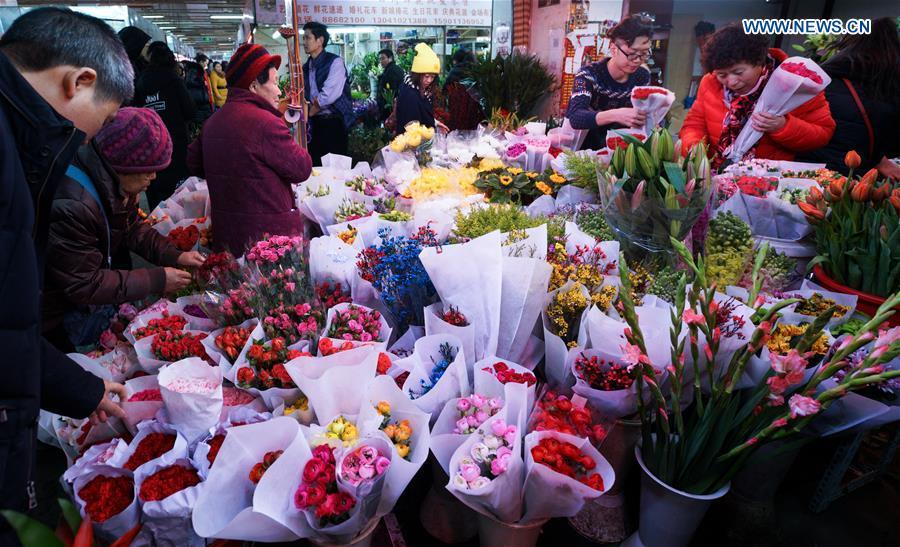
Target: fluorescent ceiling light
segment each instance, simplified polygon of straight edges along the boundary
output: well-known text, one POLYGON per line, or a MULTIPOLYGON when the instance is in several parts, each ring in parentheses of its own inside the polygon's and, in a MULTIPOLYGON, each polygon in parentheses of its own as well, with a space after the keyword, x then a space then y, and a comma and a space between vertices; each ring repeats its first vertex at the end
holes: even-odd
POLYGON ((141 16, 145 19, 161 19, 165 16, 161 15, 143 15, 141 16))
POLYGON ((244 15, 210 15, 210 19, 215 20, 240 20, 244 19, 244 15))
POLYGON ((157 27, 161 30, 173 30, 177 27, 171 26, 159 26, 161 27, 157 27))

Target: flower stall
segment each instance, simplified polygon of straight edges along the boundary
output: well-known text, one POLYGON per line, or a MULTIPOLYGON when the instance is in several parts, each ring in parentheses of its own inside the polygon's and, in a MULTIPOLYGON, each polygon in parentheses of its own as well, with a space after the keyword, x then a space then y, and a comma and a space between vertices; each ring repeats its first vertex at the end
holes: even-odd
POLYGON ((841 177, 812 165, 754 160, 715 173, 701 144, 685 152, 670 131, 655 126, 671 104, 671 91, 652 87, 637 89, 631 100, 652 114, 642 133, 614 132, 601 153, 553 150, 550 137, 532 124, 444 136, 413 125, 380 152, 372 166, 332 156, 295 190, 308 236, 265 236, 238 257, 212 251, 207 187, 194 178, 144 220, 183 249, 202 249, 208 257, 183 293, 121 306, 97 344, 72 358, 98 376, 126 383, 125 418, 100 425, 44 413, 40 438, 63 449, 71 465, 62 478, 74 502, 68 515, 99 539, 200 546, 210 541, 277 542, 305 539, 316 545, 371 545, 378 529, 397 522, 395 509, 430 488, 421 505, 426 532, 490 546, 533 546, 552 522, 566 523, 589 538, 657 545, 688 545, 711 504, 718 502, 765 445, 818 435, 843 417, 836 409, 895 389, 900 375, 900 293, 900 187, 871 173, 841 177), (640 502, 636 530, 626 526, 625 497, 640 502), (807 259, 816 283, 807 279, 802 255, 785 242, 813 249, 807 259), (628 488, 627 476, 640 473, 640 491, 628 488))

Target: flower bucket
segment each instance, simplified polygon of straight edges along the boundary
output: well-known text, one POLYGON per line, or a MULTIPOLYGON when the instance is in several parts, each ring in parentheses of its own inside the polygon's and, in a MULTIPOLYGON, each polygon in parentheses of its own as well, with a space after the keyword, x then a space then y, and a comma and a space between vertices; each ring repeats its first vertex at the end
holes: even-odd
POLYGON ((729 490, 731 484, 727 484, 712 494, 702 495, 690 494, 676 489, 662 482, 649 471, 642 460, 640 447, 636 446, 634 450, 637 461, 643 471, 641 485, 640 516, 638 538, 642 544, 652 547, 662 546, 671 547, 687 546, 712 502, 724 496, 729 490))
MULTIPOLYGON (((814 265, 813 270, 814 277, 825 289, 836 292, 855 295, 858 297, 857 306, 857 310, 870 316, 873 316, 877 310, 884 302, 885 298, 859 291, 841 284, 830 277, 820 265, 814 265)), ((890 326, 900 326, 900 309, 894 309, 898 312, 887 320, 890 326)))
POLYGON ((570 526, 581 535, 597 543, 615 543, 623 541, 627 535, 624 489, 628 475, 634 463, 633 449, 640 435, 641 425, 639 420, 618 419, 601 446, 601 453, 606 457, 613 469, 617 479, 612 487, 601 497, 586 501, 582 510, 574 516, 568 519, 570 526))
POLYGON ((544 525, 549 519, 541 520, 528 525, 505 524, 483 514, 478 514, 478 524, 479 546, 484 547, 534 547, 544 525))
POLYGON ((311 538, 309 540, 310 544, 319 547, 371 547, 374 532, 382 519, 378 518, 373 520, 367 527, 363 529, 357 537, 351 543, 334 543, 326 541, 321 541, 311 538))
POLYGON ((475 513, 464 505, 444 487, 450 480, 433 455, 429 459, 432 471, 433 483, 422 503, 419 515, 421 524, 428 534, 446 544, 453 544, 466 542, 475 537, 478 531, 474 517, 475 513))

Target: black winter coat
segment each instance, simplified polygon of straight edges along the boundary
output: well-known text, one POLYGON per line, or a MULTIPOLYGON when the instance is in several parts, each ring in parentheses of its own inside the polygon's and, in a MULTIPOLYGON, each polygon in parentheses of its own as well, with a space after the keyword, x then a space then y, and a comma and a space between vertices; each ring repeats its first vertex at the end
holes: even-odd
POLYGON ((896 129, 900 122, 900 109, 897 96, 892 101, 876 99, 867 89, 865 82, 859 79, 859 74, 853 74, 848 67, 829 62, 824 67, 832 79, 825 92, 832 116, 836 123, 836 129, 829 143, 823 148, 797 155, 797 160, 820 163, 826 163, 827 168, 848 174, 848 169, 844 164, 844 155, 851 150, 855 150, 863 160, 856 172, 863 173, 876 165, 884 156, 893 157, 900 151, 900 139, 896 129), (869 151, 870 138, 860 110, 843 78, 848 78, 856 91, 873 127, 874 141, 871 155, 869 151))
POLYGON ((159 114, 170 134, 173 146, 172 159, 168 167, 157 174, 157 179, 147 192, 152 207, 161 200, 169 197, 175 190, 177 183, 190 176, 186 164, 187 148, 189 143, 188 130, 188 123, 194 119, 196 107, 183 80, 175 73, 174 68, 162 67, 150 67, 144 71, 138 79, 135 91, 134 106, 152 108, 159 114))
POLYGON ((392 61, 384 70, 378 79, 376 101, 379 107, 380 120, 386 120, 390 115, 393 108, 393 101, 389 105, 385 99, 385 93, 389 88, 392 93, 394 99, 398 99, 398 94, 404 80, 404 70, 392 61))
MULTIPOLYGON (((84 418, 97 407, 104 392, 103 382, 58 351, 42 338, 40 306, 44 248, 48 232, 49 210, 58 182, 85 135, 54 111, 17 71, 4 54, 0 53, 0 350, 4 354, 0 364, 0 462, 0 507, 21 510, 26 499, 26 487, 31 479, 35 425, 40 408, 76 418, 84 418)), ((0 543, 8 538, 0 531, 0 543)))
POLYGON ((411 122, 418 121, 421 125, 432 128, 435 127, 434 109, 431 99, 427 97, 423 97, 417 88, 411 84, 408 75, 400 89, 396 107, 396 117, 397 121, 396 130, 397 134, 403 133, 406 125, 411 122))

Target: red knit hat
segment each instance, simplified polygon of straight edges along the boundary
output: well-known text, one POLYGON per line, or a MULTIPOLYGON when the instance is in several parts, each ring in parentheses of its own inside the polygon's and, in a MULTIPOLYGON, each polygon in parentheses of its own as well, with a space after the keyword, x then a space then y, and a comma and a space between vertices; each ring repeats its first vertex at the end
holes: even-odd
POLYGON ((280 68, 282 58, 278 55, 270 55, 263 46, 256 44, 243 44, 238 48, 229 61, 226 73, 226 79, 229 87, 248 89, 252 82, 268 67, 270 63, 274 63, 276 69, 280 68))
POLYGON ((153 109, 126 107, 119 110, 114 120, 103 127, 95 137, 95 141, 105 159, 117 173, 155 173, 164 169, 170 164, 173 147, 169 133, 159 115, 153 109))

